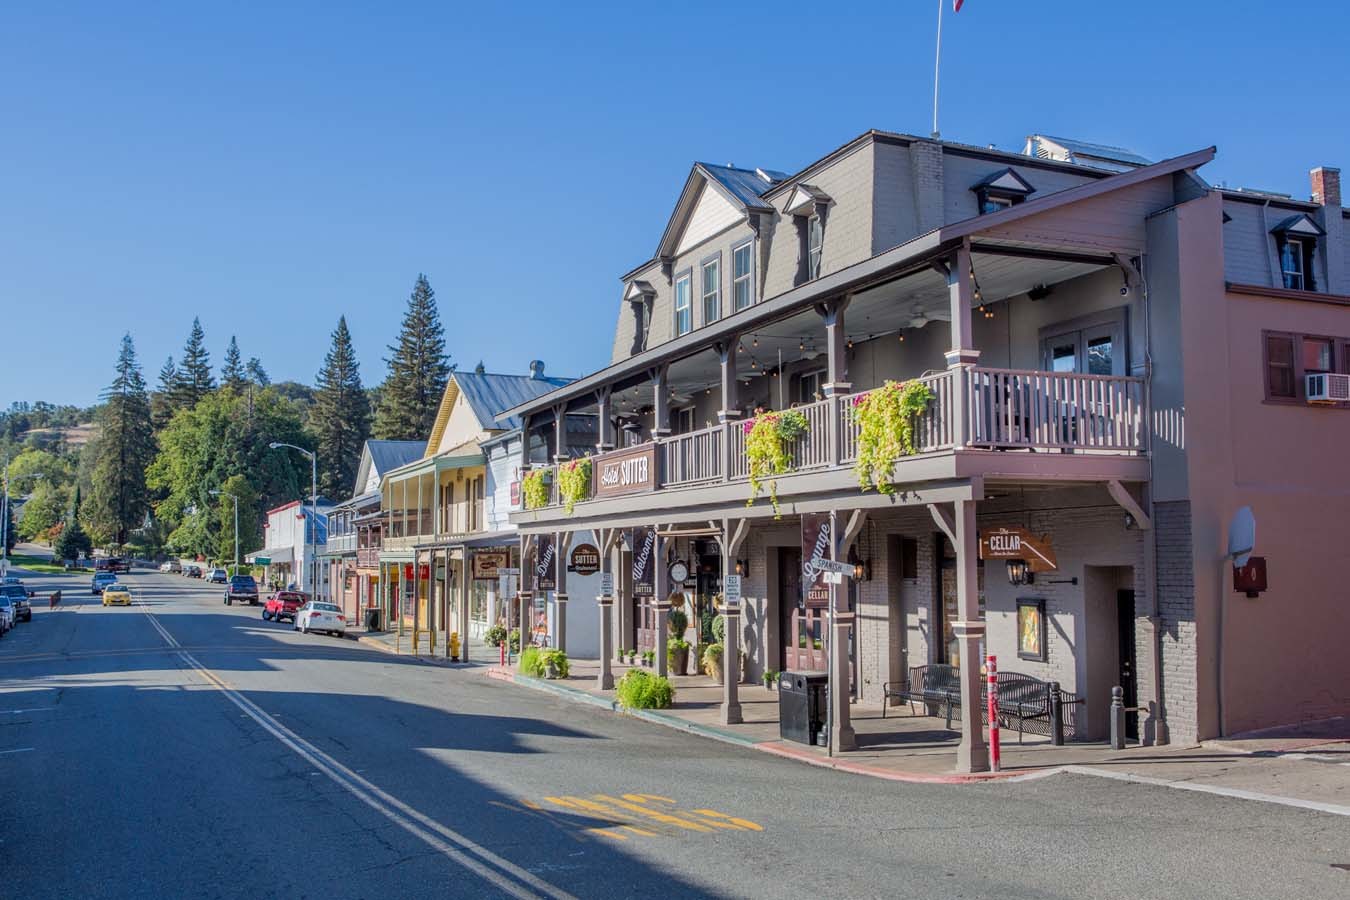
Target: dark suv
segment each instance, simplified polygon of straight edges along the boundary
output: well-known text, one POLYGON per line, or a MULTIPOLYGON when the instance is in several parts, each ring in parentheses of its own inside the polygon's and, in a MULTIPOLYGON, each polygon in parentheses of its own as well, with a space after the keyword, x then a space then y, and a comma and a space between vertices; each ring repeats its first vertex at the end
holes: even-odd
POLYGON ((250 605, 257 605, 259 601, 259 594, 256 580, 250 575, 235 575, 230 578, 224 594, 224 605, 232 605, 234 601, 246 602, 250 605))

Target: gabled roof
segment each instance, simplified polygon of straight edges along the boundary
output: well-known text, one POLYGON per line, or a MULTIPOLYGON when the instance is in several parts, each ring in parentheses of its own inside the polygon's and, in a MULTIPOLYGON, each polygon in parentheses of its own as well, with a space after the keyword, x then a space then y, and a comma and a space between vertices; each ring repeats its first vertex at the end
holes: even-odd
POLYGON ((754 208, 767 209, 769 205, 762 201, 762 194, 785 176, 779 172, 761 169, 749 170, 728 166, 697 162, 696 169, 702 169, 744 206, 754 208))
POLYGON ((363 447, 353 491, 361 491, 368 482, 372 468, 375 472, 377 484, 380 476, 424 455, 426 447, 426 441, 372 440, 366 441, 363 447))
POLYGON ((570 383, 572 379, 530 375, 511 375, 455 371, 450 374, 431 435, 425 445, 424 454, 434 454, 449 421, 450 414, 462 394, 483 431, 520 428, 523 422, 517 417, 510 417, 499 422, 497 418, 500 413, 570 383))
POLYGON ((1318 236, 1323 236, 1327 233, 1310 217, 1304 213, 1299 213, 1286 218, 1272 228, 1271 233, 1318 236))
POLYGON ((972 185, 972 190, 986 189, 992 191, 1001 191, 1028 194, 1034 192, 1035 188, 1014 170, 1010 167, 994 172, 972 185))
POLYGON ((764 169, 744 169, 732 166, 696 162, 693 166, 659 242, 654 259, 673 255, 677 244, 705 186, 715 191, 743 213, 750 210, 770 211, 773 207, 761 196, 780 181, 782 173, 764 169))

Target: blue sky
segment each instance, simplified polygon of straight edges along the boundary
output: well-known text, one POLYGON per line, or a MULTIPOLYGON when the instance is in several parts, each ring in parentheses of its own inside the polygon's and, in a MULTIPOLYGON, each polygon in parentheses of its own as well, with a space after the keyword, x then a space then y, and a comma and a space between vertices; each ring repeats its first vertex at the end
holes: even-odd
MULTIPOLYGON (((178 356, 194 315, 200 315, 217 364, 231 334, 278 379, 313 380, 339 314, 347 314, 368 384, 378 382, 415 275, 426 271, 438 295, 453 360, 521 373, 531 357, 544 359, 550 374, 579 375, 607 362, 622 273, 650 256, 693 159, 794 170, 871 127, 924 134, 931 128, 934 1, 840 4, 688 3, 649 9, 640 4, 289 4, 75 3, 8 5, 0 14, 0 304, 13 364, 0 366, 0 407, 15 399, 89 403, 109 381, 120 335, 130 329, 150 380, 170 353, 178 356)), ((1211 181, 1308 195, 1308 169, 1320 164, 1350 166, 1349 78, 1336 53, 1350 16, 1339 3, 1235 4, 1213 0, 1062 4, 971 0, 945 20, 941 132, 950 139, 1017 150, 1032 130, 1118 144, 1158 159, 1217 143, 1219 158, 1201 172, 1211 181)))

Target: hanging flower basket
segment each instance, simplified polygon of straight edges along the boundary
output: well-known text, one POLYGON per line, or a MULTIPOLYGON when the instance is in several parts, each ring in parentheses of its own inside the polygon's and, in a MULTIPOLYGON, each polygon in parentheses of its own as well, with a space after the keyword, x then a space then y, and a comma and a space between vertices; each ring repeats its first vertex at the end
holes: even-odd
POLYGON ((742 424, 745 436, 745 447, 751 493, 746 506, 752 506, 766 484, 776 516, 780 516, 777 495, 777 476, 790 472, 792 464, 790 446, 809 432, 809 422, 800 411, 766 412, 756 409, 756 415, 742 424))
POLYGON ((589 457, 562 463, 558 466, 558 480, 559 496, 567 514, 571 515, 577 502, 588 498, 590 490, 590 481, 592 469, 591 461, 589 457))
POLYGON ((527 472, 523 477, 521 483, 521 495, 524 508, 530 510, 542 508, 548 505, 550 497, 551 469, 538 469, 527 472))
POLYGON ((892 477, 895 460, 916 453, 915 424, 918 416, 926 412, 934 397, 928 385, 918 380, 903 382, 888 381, 881 387, 854 397, 852 401, 854 419, 858 428, 856 472, 861 489, 865 491, 874 486, 881 494, 893 494, 896 490, 892 477))

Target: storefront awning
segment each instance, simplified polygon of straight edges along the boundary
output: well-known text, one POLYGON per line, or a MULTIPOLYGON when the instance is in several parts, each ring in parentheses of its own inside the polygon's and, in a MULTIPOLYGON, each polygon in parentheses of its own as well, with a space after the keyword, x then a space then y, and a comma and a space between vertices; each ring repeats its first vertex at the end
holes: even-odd
POLYGON ((275 547, 273 548, 264 548, 246 555, 245 560, 252 564, 275 565, 292 563, 294 555, 292 547, 275 547))

